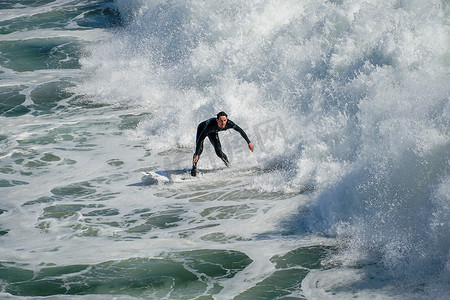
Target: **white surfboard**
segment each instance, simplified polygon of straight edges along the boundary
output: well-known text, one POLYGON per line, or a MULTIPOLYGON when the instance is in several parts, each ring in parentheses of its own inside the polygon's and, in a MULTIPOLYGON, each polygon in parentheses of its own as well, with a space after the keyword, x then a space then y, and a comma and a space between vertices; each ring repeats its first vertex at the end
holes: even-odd
POLYGON ((165 183, 174 182, 179 182, 189 180, 196 178, 200 175, 201 176, 202 175, 198 173, 196 177, 191 176, 189 171, 185 170, 171 170, 169 171, 163 170, 161 171, 151 171, 141 172, 141 174, 145 176, 147 181, 149 180, 153 180, 157 182, 165 183))

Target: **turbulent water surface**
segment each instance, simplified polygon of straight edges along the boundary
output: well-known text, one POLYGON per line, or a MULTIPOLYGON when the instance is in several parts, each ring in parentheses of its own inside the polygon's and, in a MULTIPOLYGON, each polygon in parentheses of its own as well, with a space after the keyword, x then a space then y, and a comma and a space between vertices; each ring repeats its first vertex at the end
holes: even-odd
POLYGON ((0 298, 7 299, 447 299, 450 292, 450 104, 450 6, 448 1, 355 0, 317 1, 233 0, 229 1, 85 0, 0 0, 0 298), (196 125, 223 110, 246 131, 256 148, 252 154, 239 134, 231 129, 219 135, 232 166, 225 169, 206 140, 198 178, 166 183, 141 175, 146 171, 188 172, 194 152, 196 125))

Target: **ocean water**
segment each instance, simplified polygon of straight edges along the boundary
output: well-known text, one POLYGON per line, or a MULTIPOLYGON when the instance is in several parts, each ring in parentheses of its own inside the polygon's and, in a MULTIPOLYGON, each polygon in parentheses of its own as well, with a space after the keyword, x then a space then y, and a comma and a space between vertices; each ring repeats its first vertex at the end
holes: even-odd
POLYGON ((450 7, 449 1, 353 0, 317 1, 235 0, 229 1, 97 0, 0 0, 0 299, 448 299, 450 291, 450 7), (188 171, 191 165, 197 124, 223 110, 246 131, 256 148, 252 154, 239 134, 230 130, 219 135, 232 166, 225 169, 207 141, 199 165, 202 177, 169 183, 158 182, 140 174, 144 171, 188 171))

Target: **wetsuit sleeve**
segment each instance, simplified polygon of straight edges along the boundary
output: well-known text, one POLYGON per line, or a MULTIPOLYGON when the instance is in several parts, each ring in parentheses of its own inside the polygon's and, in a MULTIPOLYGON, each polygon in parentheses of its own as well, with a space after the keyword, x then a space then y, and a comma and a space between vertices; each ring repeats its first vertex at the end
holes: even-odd
POLYGON ((246 140, 247 144, 251 142, 248 137, 244 130, 237 125, 233 122, 229 120, 229 124, 231 127, 232 128, 240 133, 241 136, 246 140))

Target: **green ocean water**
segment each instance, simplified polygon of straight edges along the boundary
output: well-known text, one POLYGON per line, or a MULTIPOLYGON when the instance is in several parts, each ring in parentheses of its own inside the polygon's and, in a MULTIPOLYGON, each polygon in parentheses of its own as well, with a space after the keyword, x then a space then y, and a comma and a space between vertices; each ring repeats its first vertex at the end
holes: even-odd
POLYGON ((448 24, 441 25, 449 6, 443 2, 421 19, 416 12, 426 4, 353 1, 249 1, 234 1, 227 3, 157 1, 95 0, 0 1, 0 299, 368 299, 445 299, 448 291, 448 140, 448 90, 444 84, 448 78, 448 52, 445 45, 448 24), (203 177, 179 182, 160 182, 140 174, 147 171, 190 172, 196 124, 222 108, 247 131, 257 150, 251 154, 236 132, 220 134, 223 145, 232 162, 232 168, 223 167, 206 140, 200 167, 203 177), (433 24, 440 34, 432 46, 424 48, 433 24), (386 17, 384 25, 377 22, 381 15, 386 17), (414 99, 414 106, 404 99, 414 99))
MULTIPOLYGON (((215 299, 225 288, 223 283, 231 280, 255 262, 244 251, 235 250, 234 244, 245 244, 253 239, 228 234, 218 228, 220 223, 255 218, 259 212, 258 203, 245 203, 248 199, 268 201, 292 198, 281 194, 264 194, 243 190, 239 179, 224 184, 228 191, 217 189, 214 181, 192 186, 159 186, 152 182, 140 182, 135 170, 156 168, 157 166, 141 168, 150 152, 144 149, 142 143, 129 141, 125 132, 136 129, 140 121, 150 116, 125 107, 108 107, 70 91, 84 75, 80 70, 80 59, 85 53, 85 47, 91 43, 90 30, 101 36, 104 30, 119 30, 123 23, 112 1, 8 1, 0 4, 3 17, 0 22, 0 59, 2 84, 0 88, 2 124, 1 147, 0 187, 4 196, 1 205, 1 242, 3 251, 0 257, 0 287, 3 298, 66 297, 128 297, 140 299, 215 299), (161 241, 151 255, 127 250, 127 244, 139 241, 164 239, 167 234, 172 237, 165 242, 161 241), (129 149, 127 155, 138 155, 138 163, 129 163, 137 157, 124 157, 119 153, 112 155, 102 148, 111 143, 110 135, 117 137, 111 142, 117 150, 121 140, 129 149), (182 244, 200 233, 199 243, 191 248, 183 245, 180 251, 171 245, 171 240, 182 244), (122 204, 130 197, 138 197, 144 200, 132 208, 122 204), (151 202, 162 198, 162 203, 146 205, 145 194, 153 194, 151 202), (202 203, 203 208, 197 208, 199 219, 195 220, 190 206, 202 203), (118 251, 120 258, 108 259, 108 251, 118 251), (131 194, 119 186, 135 186, 131 194), (84 248, 100 249, 98 255, 84 248), (84 247, 74 246, 81 240, 84 247), (102 157, 100 165, 95 157, 102 157)), ((290 299, 289 295, 297 291, 309 270, 321 268, 320 261, 331 249, 327 246, 307 246, 271 256, 268 262, 274 268, 243 290, 234 299, 290 299)), ((163 158, 172 154, 168 152, 157 155, 163 158)))

